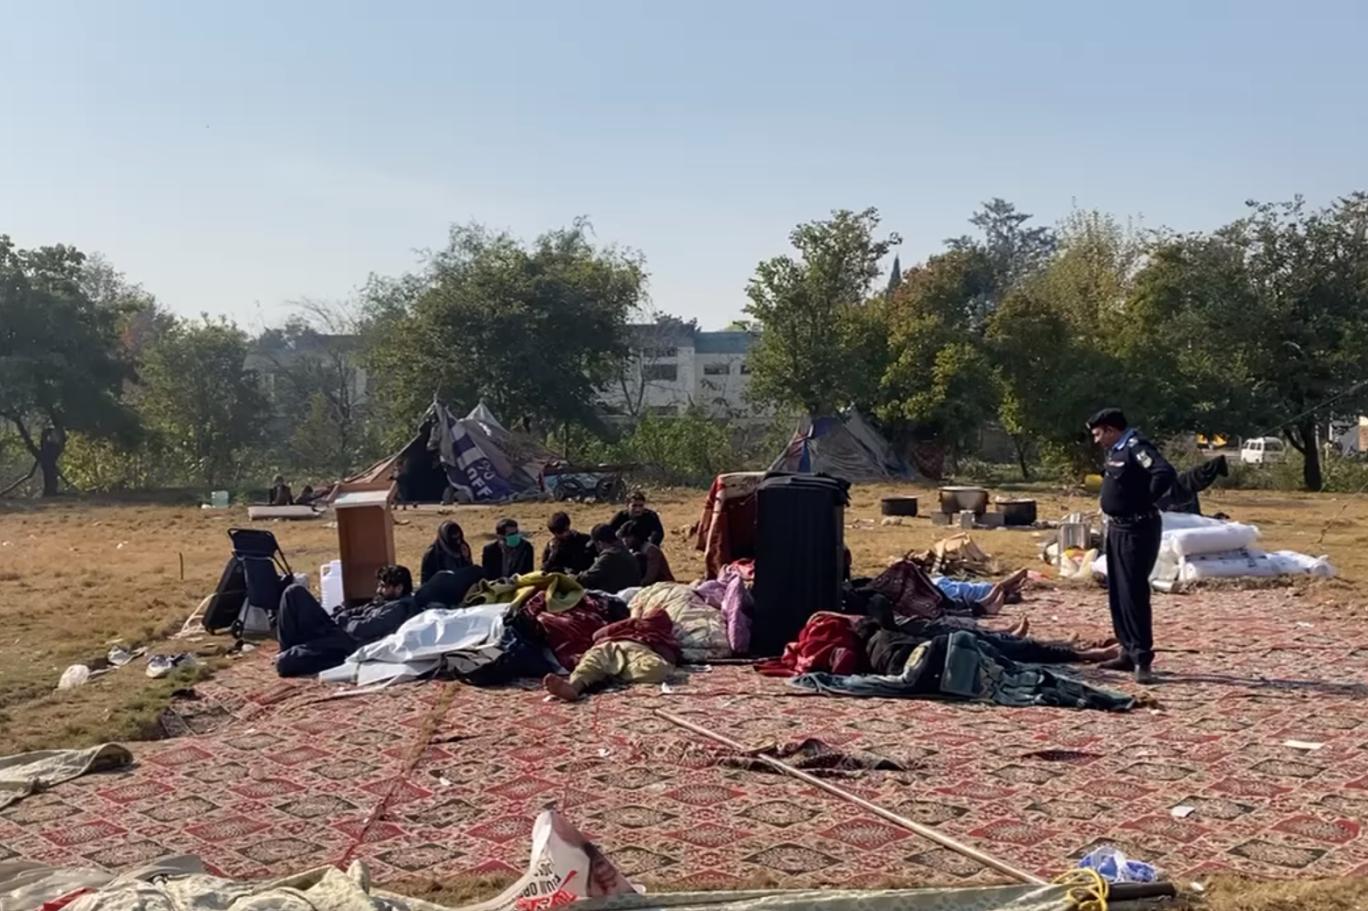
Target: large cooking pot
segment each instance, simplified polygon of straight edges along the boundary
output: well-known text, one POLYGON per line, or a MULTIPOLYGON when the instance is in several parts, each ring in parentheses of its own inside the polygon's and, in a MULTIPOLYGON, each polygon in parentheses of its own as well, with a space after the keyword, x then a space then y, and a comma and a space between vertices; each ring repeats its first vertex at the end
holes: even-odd
POLYGON ((996 502, 997 509, 1003 516, 1004 526, 1024 526, 1034 524, 1037 518, 1037 505, 1035 500, 1023 498, 999 498, 996 502))
POLYGON ((964 511, 971 511, 977 516, 982 516, 987 510, 989 499, 989 492, 986 488, 967 486, 946 486, 939 488, 940 509, 944 514, 951 515, 964 511))
POLYGON ((918 496, 895 496, 881 499, 881 513, 885 516, 913 517, 918 515, 918 496))

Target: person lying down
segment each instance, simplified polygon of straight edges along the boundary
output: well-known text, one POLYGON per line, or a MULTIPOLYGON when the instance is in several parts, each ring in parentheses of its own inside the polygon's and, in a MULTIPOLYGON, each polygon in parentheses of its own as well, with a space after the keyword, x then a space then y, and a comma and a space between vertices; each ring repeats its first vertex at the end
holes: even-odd
POLYGON ((996 582, 965 581, 938 575, 930 577, 933 584, 953 602, 965 608, 974 616, 992 616, 998 614, 1006 603, 1020 600, 1020 596, 1028 577, 1028 570, 1022 567, 996 582))
POLYGON ((566 702, 576 701, 592 688, 611 683, 643 683, 652 684, 664 682, 681 659, 681 651, 675 635, 673 622, 664 610, 656 610, 638 618, 631 618, 608 624, 593 634, 594 645, 581 657, 568 678, 549 673, 543 679, 543 686, 550 695, 566 702))
POLYGON ((812 693, 864 697, 899 697, 973 700, 1017 707, 1036 705, 1123 711, 1134 707, 1133 697, 1098 687, 1055 671, 1046 665, 1102 662, 1120 653, 1116 644, 1082 648, 1070 643, 1043 642, 1026 637, 971 628, 936 620, 898 618, 885 607, 856 622, 856 638, 863 643, 865 663, 870 673, 842 675, 822 672, 805 673, 790 680, 792 686, 812 693))

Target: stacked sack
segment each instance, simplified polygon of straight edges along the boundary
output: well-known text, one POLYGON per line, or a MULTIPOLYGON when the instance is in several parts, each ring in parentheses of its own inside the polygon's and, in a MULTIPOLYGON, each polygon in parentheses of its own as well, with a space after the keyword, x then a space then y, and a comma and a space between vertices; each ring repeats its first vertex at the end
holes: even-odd
MULTIPOLYGON (((1176 583, 1187 583, 1220 578, 1261 578, 1302 574, 1324 577, 1333 577, 1336 572, 1325 556, 1313 557, 1293 551, 1266 552, 1255 545, 1261 534, 1256 526, 1190 514, 1162 512, 1163 534, 1159 555, 1149 581, 1156 587, 1167 588, 1176 583)), ((1106 576, 1105 557, 1099 557, 1093 564, 1094 573, 1106 576)))

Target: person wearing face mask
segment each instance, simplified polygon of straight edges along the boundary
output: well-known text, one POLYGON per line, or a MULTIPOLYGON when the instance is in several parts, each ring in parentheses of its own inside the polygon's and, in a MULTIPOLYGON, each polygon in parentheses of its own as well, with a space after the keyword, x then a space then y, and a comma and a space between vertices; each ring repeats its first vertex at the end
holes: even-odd
POLYGON ((534 568, 534 552, 531 544, 520 533, 517 521, 511 518, 502 518, 495 526, 495 540, 483 548, 482 563, 486 580, 506 579, 513 576, 532 572, 534 568))

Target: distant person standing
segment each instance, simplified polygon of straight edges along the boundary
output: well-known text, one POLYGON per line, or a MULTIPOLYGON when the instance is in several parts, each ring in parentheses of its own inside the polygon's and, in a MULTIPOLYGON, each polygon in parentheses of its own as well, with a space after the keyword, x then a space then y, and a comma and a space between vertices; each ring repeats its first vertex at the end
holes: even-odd
POLYGON ((639 489, 632 492, 626 509, 619 511, 608 524, 615 533, 619 533, 628 520, 636 522, 643 536, 652 543, 658 545, 663 542, 665 534, 663 525, 658 514, 646 506, 647 501, 645 492, 639 489))
POLYGON ((282 475, 277 474, 274 478, 268 493, 268 505, 273 506, 289 506, 295 504, 291 489, 282 475))
POLYGON ((1159 553, 1163 525, 1156 504, 1173 485, 1177 473, 1150 442, 1129 426, 1121 410, 1107 407, 1086 422, 1095 443, 1103 446, 1105 457, 1100 500, 1101 511, 1108 517, 1106 556, 1109 607, 1116 636, 1122 648, 1121 656, 1099 666, 1111 670, 1133 671, 1138 684, 1152 684, 1153 636, 1149 577, 1159 553))

